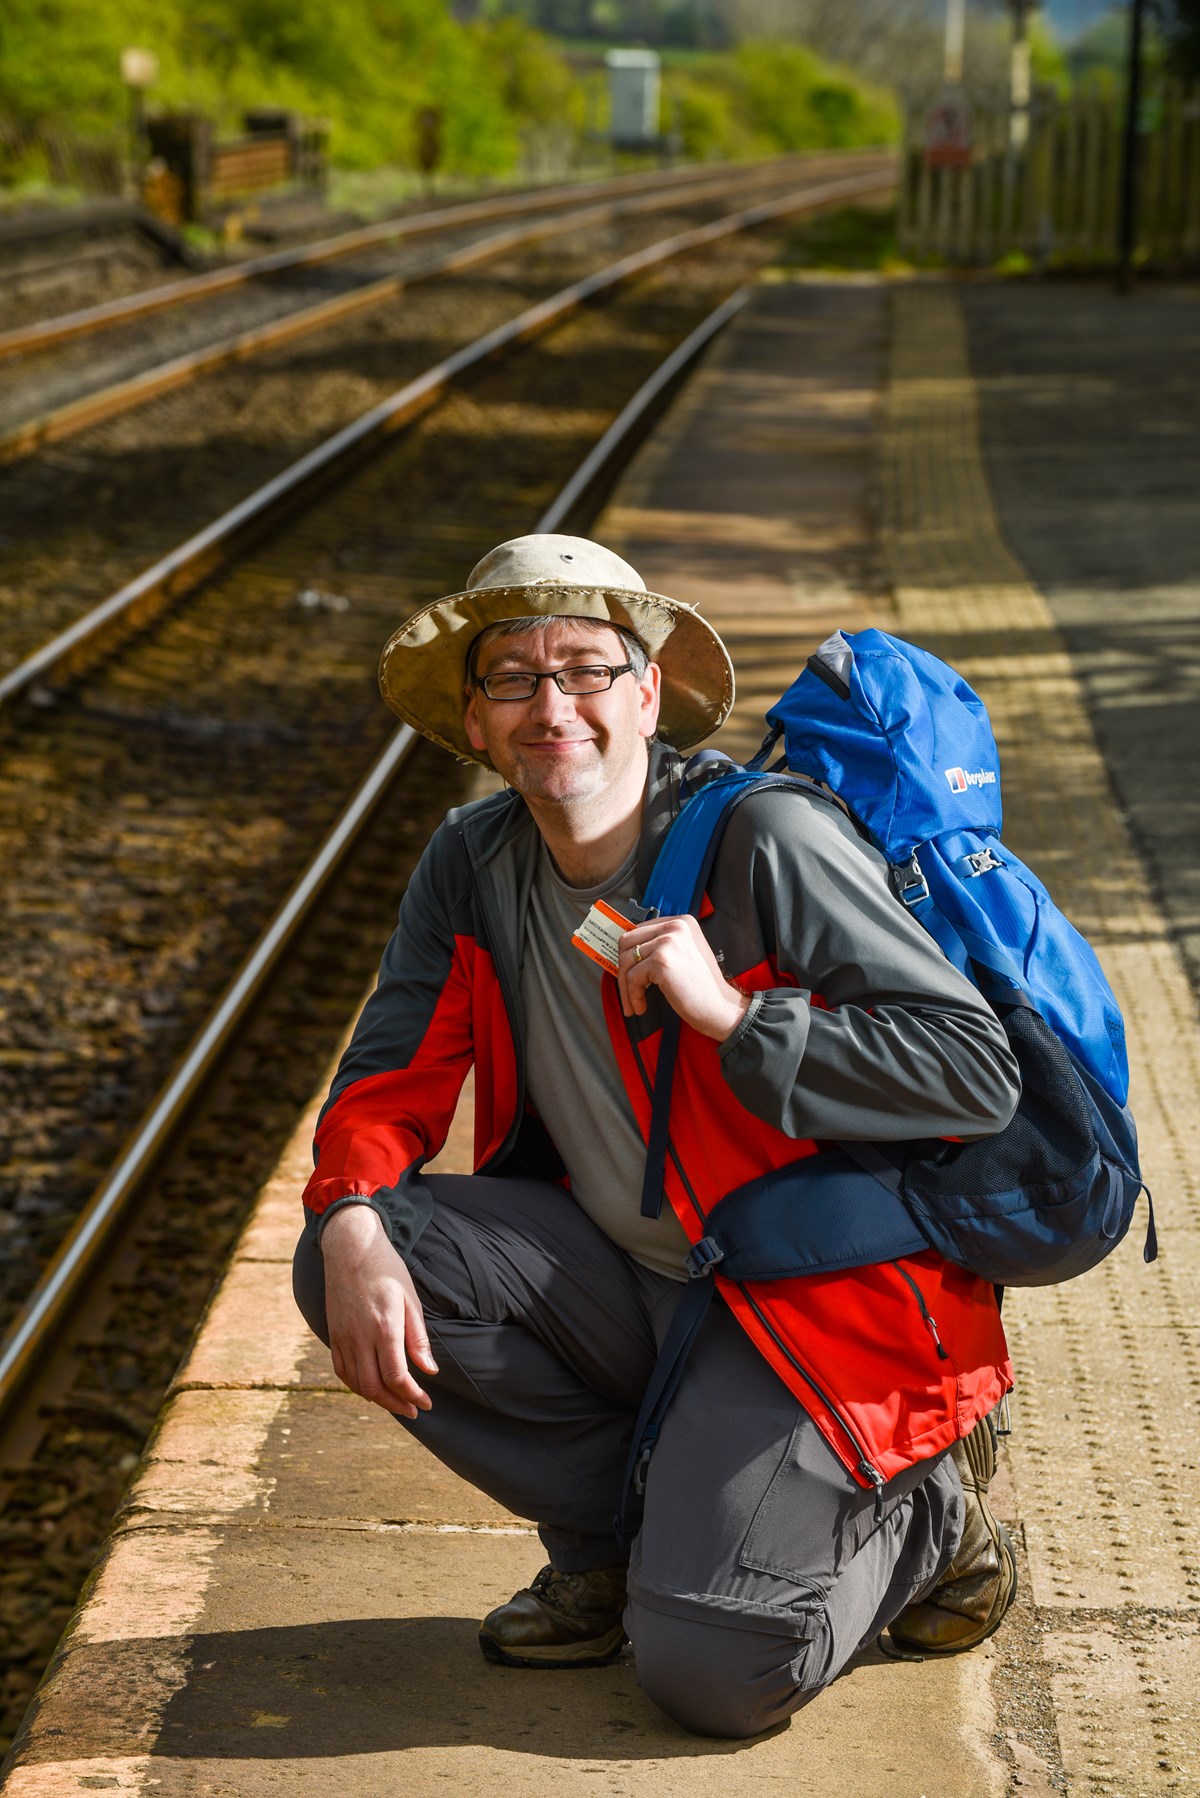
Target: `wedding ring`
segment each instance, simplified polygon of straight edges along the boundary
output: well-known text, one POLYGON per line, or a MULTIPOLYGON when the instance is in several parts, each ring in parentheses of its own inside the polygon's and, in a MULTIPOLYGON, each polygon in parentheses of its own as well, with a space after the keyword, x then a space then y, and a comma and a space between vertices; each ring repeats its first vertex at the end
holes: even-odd
POLYGON ((635 946, 634 951, 634 957, 635 961, 640 962, 642 959, 640 944, 635 946))

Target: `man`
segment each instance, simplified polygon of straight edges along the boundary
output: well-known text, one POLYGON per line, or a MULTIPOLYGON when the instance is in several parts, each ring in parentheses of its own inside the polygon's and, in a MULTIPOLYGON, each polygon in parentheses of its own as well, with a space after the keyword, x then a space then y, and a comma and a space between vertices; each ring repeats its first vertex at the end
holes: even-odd
POLYGON ((731 818, 699 917, 639 919, 638 899, 679 801, 680 755, 718 727, 732 703, 732 670, 717 634, 686 605, 651 593, 622 559, 588 541, 546 534, 502 544, 476 567, 465 590, 419 612, 384 649, 380 684, 391 707, 434 741, 501 773, 507 789, 448 815, 415 872, 380 974, 321 1117, 296 1275, 298 1300, 348 1386, 391 1412, 449 1466, 537 1525, 551 1564, 480 1626, 486 1657, 520 1667, 605 1665, 630 1637, 642 1686, 677 1721, 697 1733, 746 1737, 789 1716, 885 1627, 908 1649, 957 1652, 996 1628, 1016 1589, 1011 1545, 986 1503, 994 1440, 988 1415, 1012 1382, 993 1289, 932 1253, 758 1286, 721 1283, 661 1428, 630 1553, 613 1531, 634 1420, 685 1280, 684 1255, 720 1197, 815 1153, 816 1141, 984 1137, 1007 1123, 1019 1094, 1014 1064, 993 1014, 890 894, 884 866, 834 806, 800 791, 754 794, 731 818), (643 1217, 640 1202, 657 1046, 668 1006, 681 1017, 662 1216, 643 1217), (443 1142, 469 1066, 475 1065, 475 1176, 422 1176, 443 1142), (624 917, 614 977, 571 941, 598 899, 624 917))

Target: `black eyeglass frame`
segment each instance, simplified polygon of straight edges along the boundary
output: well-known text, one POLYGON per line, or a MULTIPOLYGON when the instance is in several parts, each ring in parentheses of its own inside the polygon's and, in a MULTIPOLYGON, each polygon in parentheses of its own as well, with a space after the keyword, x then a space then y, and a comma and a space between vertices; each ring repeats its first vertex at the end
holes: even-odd
POLYGON ((536 696, 538 685, 543 681, 552 679, 562 694, 572 697, 587 697, 610 690, 616 679, 628 672, 633 672, 633 662, 620 665, 591 663, 540 673, 514 670, 475 678, 473 684, 491 703, 527 703, 536 696), (602 670, 608 673, 609 679, 604 686, 573 690, 562 685, 564 676, 602 670), (491 680, 510 679, 518 676, 533 683, 532 689, 524 694, 495 695, 488 691, 491 680))

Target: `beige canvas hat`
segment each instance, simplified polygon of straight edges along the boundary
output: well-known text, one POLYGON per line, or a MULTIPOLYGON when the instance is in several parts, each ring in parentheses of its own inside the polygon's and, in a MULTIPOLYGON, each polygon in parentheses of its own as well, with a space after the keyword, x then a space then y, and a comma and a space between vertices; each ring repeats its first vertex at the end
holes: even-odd
POLYGON ((464 591, 445 597, 415 614, 388 640, 381 658, 379 678, 384 701, 405 722, 455 755, 490 766, 486 756, 471 747, 464 730, 466 659, 473 641, 490 626, 508 620, 538 615, 592 618, 631 632, 661 669, 662 700, 658 733, 683 752, 707 738, 728 716, 734 697, 734 674, 728 654, 717 632, 687 604, 649 591, 635 570, 616 554, 587 539, 546 533, 515 538, 495 548, 475 566, 464 591))

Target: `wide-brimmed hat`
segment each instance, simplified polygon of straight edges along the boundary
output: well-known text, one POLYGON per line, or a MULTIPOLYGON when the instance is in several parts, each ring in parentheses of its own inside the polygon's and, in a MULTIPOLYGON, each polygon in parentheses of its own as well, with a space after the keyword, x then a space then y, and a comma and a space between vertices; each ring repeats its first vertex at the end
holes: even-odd
POLYGON ((456 755, 490 766, 487 756, 470 745, 464 727, 466 660, 475 638, 492 625, 529 616, 562 616, 594 619, 632 634, 660 667, 662 692, 658 734, 685 752, 713 733, 728 716, 734 697, 734 674, 728 654, 717 632, 688 604, 647 590, 639 574, 620 557, 588 539, 545 533, 515 538, 493 549, 473 570, 464 591, 447 596, 420 610, 395 632, 382 651, 379 675, 381 693, 391 709, 416 730, 456 755))

